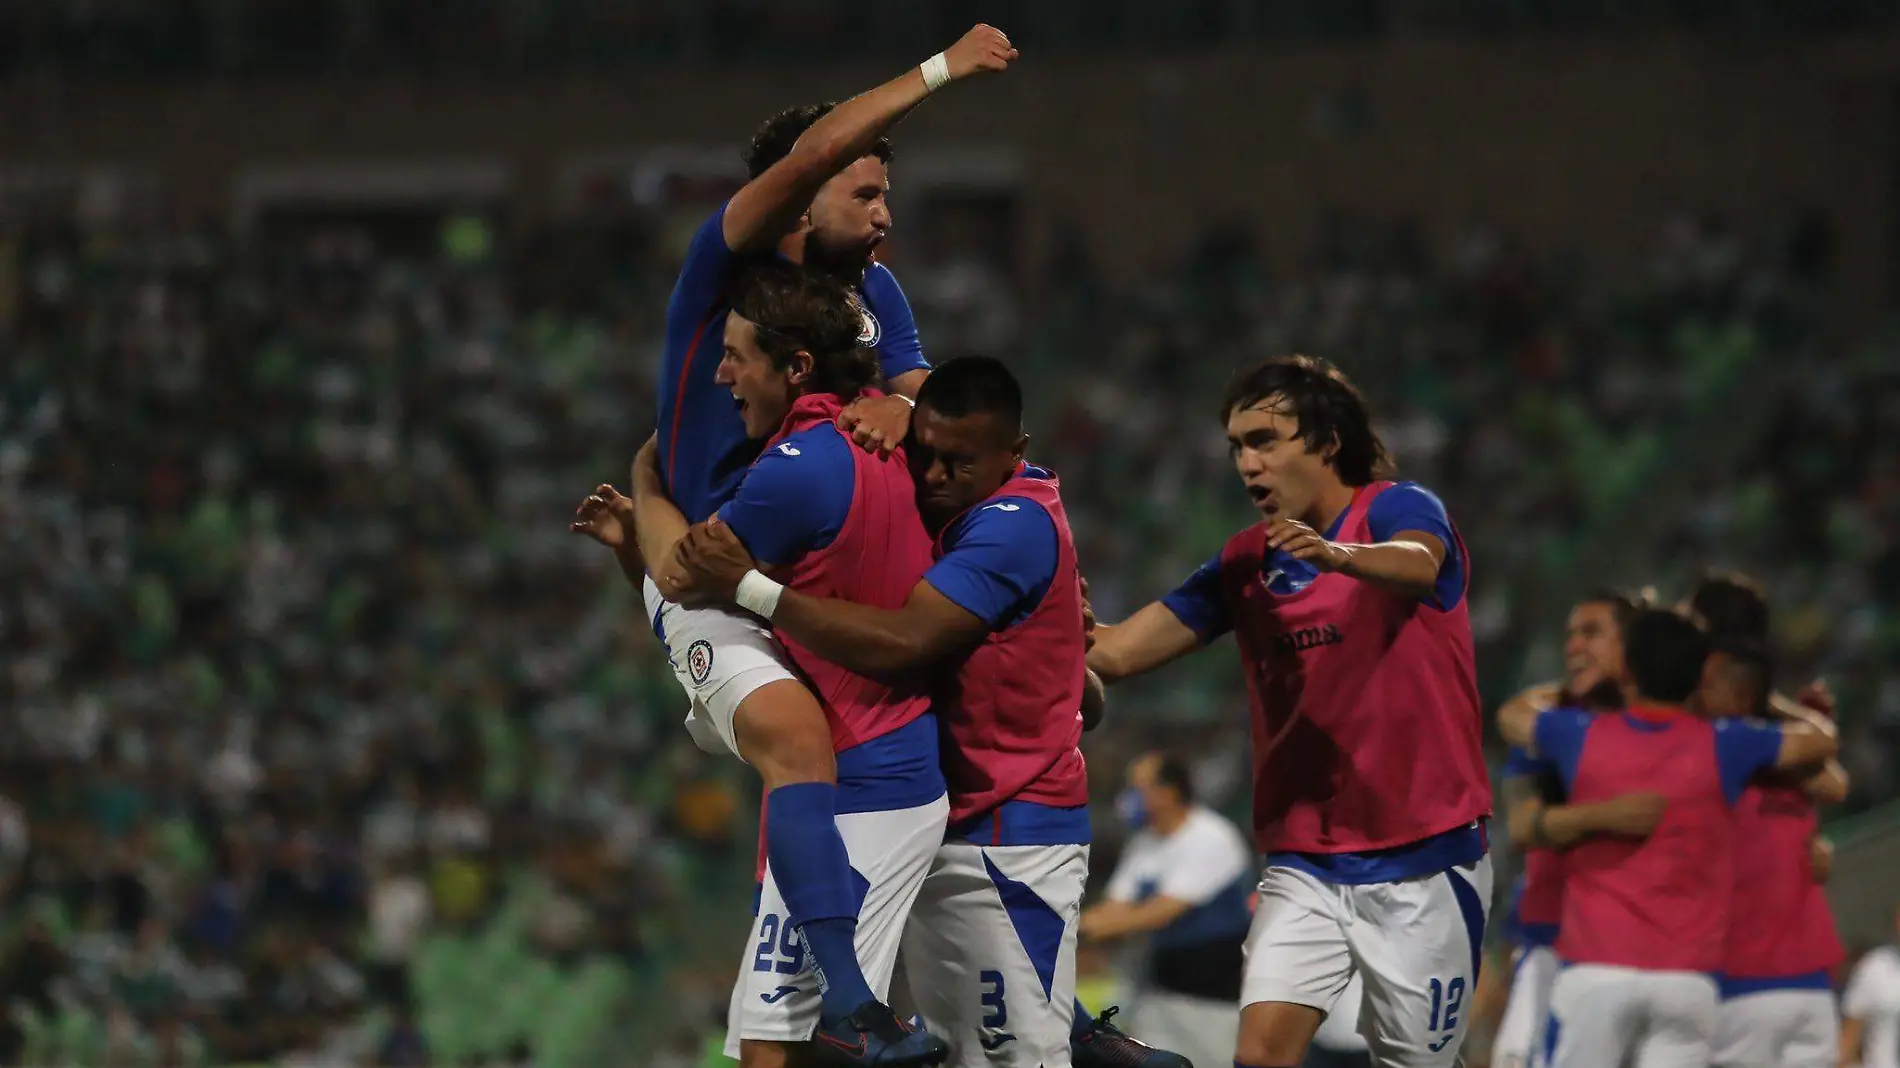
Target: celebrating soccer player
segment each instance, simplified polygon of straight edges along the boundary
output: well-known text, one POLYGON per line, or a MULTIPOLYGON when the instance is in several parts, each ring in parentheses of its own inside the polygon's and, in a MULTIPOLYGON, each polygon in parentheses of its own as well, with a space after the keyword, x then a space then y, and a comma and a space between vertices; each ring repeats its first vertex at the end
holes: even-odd
POLYGON ((872 677, 911 680, 941 676, 934 687, 948 742, 942 757, 951 805, 949 832, 926 879, 904 936, 903 957, 918 1008, 954 1042, 953 1065, 1033 1068, 1115 1054, 1114 1064, 1175 1068, 1183 1062, 1079 1015, 1074 1000, 1075 942, 1088 859, 1087 777, 1079 746, 1087 690, 1082 592, 1073 544, 1055 476, 1024 461, 1021 387, 1006 366, 991 358, 954 359, 933 373, 920 392, 906 449, 922 517, 936 540, 935 561, 898 607, 780 586, 754 561, 774 559, 756 537, 719 521, 694 528, 680 549, 691 595, 757 608, 788 645, 872 677))
MULTIPOLYGON (((796 109, 766 123, 747 154, 751 178, 696 234, 670 300, 659 388, 660 430, 641 469, 663 490, 632 502, 604 486, 582 506, 574 527, 612 545, 629 579, 643 576, 646 561, 667 561, 688 520, 705 519, 730 500, 777 422, 736 396, 725 355, 755 359, 766 348, 775 374, 788 375, 800 350, 729 316, 735 280, 748 264, 782 258, 836 276, 855 288, 858 319, 852 342, 875 347, 884 378, 898 391, 914 391, 926 371, 907 304, 890 273, 870 259, 888 228, 886 131, 931 93, 956 80, 1007 67, 1016 53, 1000 31, 980 25, 922 66, 836 107, 796 109)), ((689 610, 665 600, 656 582, 644 581, 647 612, 692 703, 687 724, 702 748, 734 752, 759 770, 768 794, 765 843, 786 907, 783 915, 761 911, 759 923, 773 923, 776 950, 758 955, 775 975, 793 978, 804 956, 823 979, 821 993, 793 982, 754 997, 742 972, 731 1037, 796 1042, 816 1032, 835 1060, 872 1066, 939 1062, 941 1042, 911 1033, 876 1000, 858 956, 862 941, 853 870, 835 818, 847 802, 838 791, 837 724, 795 673, 767 627, 743 613, 714 609, 689 610)), ((903 437, 909 402, 893 399, 854 410, 862 439, 883 446, 903 437)), ((747 1064, 784 1059, 781 1046, 755 1044, 747 1064)), ((877 739, 847 735, 842 749, 877 739)))
POLYGON ((1242 1068, 1292 1068, 1304 1058, 1315 1031, 1356 973, 1364 981, 1366 1036, 1375 1063, 1398 1068, 1438 1068, 1454 1063, 1464 1034, 1492 890, 1485 826, 1491 800, 1465 595, 1470 561, 1441 503, 1421 485, 1385 481, 1389 461, 1361 395, 1338 370, 1319 360, 1298 356, 1272 359, 1238 376, 1219 408, 1238 473, 1265 521, 1238 534, 1178 590, 1115 626, 1100 627, 1087 663, 1109 683, 1154 669, 1234 631, 1253 707, 1255 835, 1266 864, 1248 943, 1236 1064, 1242 1068))

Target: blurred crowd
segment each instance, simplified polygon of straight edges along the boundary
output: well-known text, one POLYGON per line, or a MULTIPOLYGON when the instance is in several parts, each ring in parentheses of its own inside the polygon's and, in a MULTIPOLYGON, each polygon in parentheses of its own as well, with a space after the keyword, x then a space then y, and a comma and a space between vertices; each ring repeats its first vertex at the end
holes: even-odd
POLYGON ((267 0, 238 4, 214 0, 14 0, 0 8, 0 74, 176 76, 447 71, 503 76, 559 70, 610 70, 668 62, 824 62, 927 51, 981 19, 1002 25, 1042 53, 1086 50, 1201 51, 1248 42, 1360 40, 1415 35, 1683 30, 1760 37, 1867 32, 1893 28, 1900 14, 1884 0, 1690 0, 1635 4, 1614 0, 1195 0, 1033 0, 914 0, 900 9, 859 0, 467 0, 452 6, 409 0, 267 0))
MULTIPOLYGON (((676 249, 657 219, 621 212, 519 235, 459 217, 424 247, 399 248, 367 226, 333 224, 243 240, 189 227, 21 226, 0 243, 0 880, 0 1063, 224 1064, 291 1055, 311 1064, 612 1064, 637 1036, 643 1065, 692 1065, 723 1003, 749 887, 755 789, 740 765, 704 759, 678 728, 684 703, 632 597, 600 550, 566 532, 567 513, 597 481, 617 481, 651 424, 654 360, 676 249)), ((1212 230, 1187 257, 1118 290, 1069 238, 1028 278, 1006 242, 967 241, 961 226, 924 226, 895 262, 933 358, 985 351, 1009 358, 1031 383, 1033 455, 1061 472, 1098 613, 1113 620, 1172 587, 1247 518, 1211 407, 1230 370, 1257 354, 1298 349, 1333 357, 1370 392, 1403 473, 1438 489, 1474 553, 1473 617, 1487 699, 1557 672, 1558 625, 1568 599, 1607 580, 1679 587, 1702 564, 1745 566, 1776 594, 1788 677, 1826 674, 1839 694, 1858 806, 1893 796, 1900 739, 1900 548, 1884 537, 1900 513, 1900 381, 1895 338, 1843 336, 1829 314, 1833 235, 1815 215, 1738 222, 1687 214, 1663 221, 1646 266, 1616 276, 1483 227, 1437 241, 1404 224, 1334 217, 1294 271, 1277 271, 1251 236, 1212 230)), ((1230 804, 1245 791, 1238 672, 1216 654, 1118 694, 1089 754, 1106 781, 1138 750, 1163 739, 1196 755, 1205 797, 1230 804)), ((1112 863, 1117 840, 1106 817, 1097 864, 1112 863)))

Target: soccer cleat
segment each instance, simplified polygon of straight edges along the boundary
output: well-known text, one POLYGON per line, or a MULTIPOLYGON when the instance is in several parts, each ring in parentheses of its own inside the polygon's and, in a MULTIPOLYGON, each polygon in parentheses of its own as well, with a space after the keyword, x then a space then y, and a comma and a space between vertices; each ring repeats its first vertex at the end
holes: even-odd
POLYGON ((950 1048, 942 1039, 924 1030, 920 1018, 902 1019, 883 1003, 873 1000, 864 1003, 847 1016, 827 1024, 821 1022, 813 1041, 823 1063, 846 1068, 935 1068, 949 1058, 950 1048))
POLYGON ((1119 1011, 1119 1007, 1109 1007, 1095 1017, 1094 1025, 1089 1031, 1071 1039, 1071 1051, 1074 1068, 1195 1068, 1188 1059, 1178 1054, 1156 1049, 1136 1040, 1112 1025, 1109 1020, 1119 1011))

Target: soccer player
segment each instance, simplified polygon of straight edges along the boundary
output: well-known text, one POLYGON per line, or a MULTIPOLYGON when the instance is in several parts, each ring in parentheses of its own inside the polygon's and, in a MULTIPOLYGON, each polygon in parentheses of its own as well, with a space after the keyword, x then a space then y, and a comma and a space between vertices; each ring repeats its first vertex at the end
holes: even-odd
POLYGON ((1891 940, 1870 950, 1857 962, 1850 975, 1842 998, 1841 1065, 1863 1068, 1900 1068, 1900 910, 1896 910, 1891 940))
POLYGON ((1196 1064, 1218 1064, 1230 1058, 1237 1036, 1243 947, 1251 916, 1248 905, 1255 869, 1253 854, 1240 830, 1215 811, 1196 803, 1190 769, 1181 758, 1152 751, 1136 758, 1128 768, 1127 786, 1117 800, 1118 814, 1136 832, 1126 845, 1101 902, 1082 912, 1080 931, 1085 940, 1107 942, 1147 934, 1146 984, 1132 1016, 1142 1036, 1180 1053, 1196 1064))
MULTIPOLYGON (((1736 807, 1737 839, 1734 892, 1719 985, 1721 1000, 1711 1063, 1719 1068, 1803 1068, 1836 1064, 1839 1034, 1830 973, 1845 956, 1816 865, 1819 819, 1816 806, 1845 801, 1849 784, 1845 770, 1830 760, 1823 773, 1801 782, 1759 780, 1749 783, 1736 807)), ((1764 720, 1770 718, 1771 672, 1767 602, 1756 585, 1739 576, 1719 575, 1704 579, 1689 599, 1692 609, 1710 624, 1715 648, 1704 670, 1698 700, 1704 711, 1713 716, 1764 720)), ((1809 721, 1832 734, 1832 719, 1818 714, 1809 721)), ((1811 688, 1804 700, 1823 701, 1826 690, 1811 688)))
MULTIPOLYGON (((921 688, 894 686, 851 673, 792 645, 788 657, 810 684, 780 683, 818 705, 817 737, 798 736, 785 743, 819 750, 812 762, 835 773, 835 784, 810 781, 770 789, 764 821, 766 854, 756 917, 729 1014, 728 1051, 749 1067, 786 1064, 792 1046, 810 1040, 832 1062, 877 1065, 939 1064, 949 1051, 943 1041, 898 1019, 879 998, 890 982, 903 924, 941 836, 948 807, 938 762, 937 727, 921 688), (840 998, 832 961, 864 962, 857 988, 840 998), (808 816, 822 810, 824 835, 786 832, 788 815, 808 816)), ((874 603, 898 604, 930 562, 930 543, 917 516, 909 479, 900 459, 858 450, 835 425, 836 415, 877 378, 876 358, 857 344, 862 320, 847 288, 833 279, 786 263, 754 265, 736 280, 717 378, 743 406, 746 432, 770 442, 719 516, 764 559, 783 565, 799 588, 846 593, 874 603)), ((635 498, 646 513, 668 510, 656 448, 648 446, 635 463, 635 498)), ((696 675, 707 674, 707 661, 729 654, 701 639, 684 651, 696 675)), ((736 724, 737 751, 752 760, 757 711, 745 710, 736 724)), ((684 527, 677 509, 669 521, 684 527)))
POLYGON ((1565 964, 1553 987, 1546 1041, 1554 1068, 1604 1068, 1629 1063, 1671 1068, 1707 1065, 1716 1018, 1717 986, 1710 974, 1720 969, 1727 934, 1736 847, 1733 809, 1750 777, 1771 769, 1817 769, 1834 754, 1835 740, 1814 730, 1733 721, 1713 722, 1684 707, 1697 695, 1710 647, 1699 624, 1675 609, 1643 608, 1626 627, 1626 658, 1635 693, 1633 706, 1621 713, 1592 715, 1569 708, 1500 717, 1504 738, 1557 767, 1572 803, 1591 803, 1638 790, 1656 790, 1668 799, 1662 822, 1645 841, 1600 836, 1578 844, 1566 857, 1563 917, 1556 947, 1565 964))
MULTIPOLYGON (((855 288, 860 320, 855 339, 876 349, 883 376, 898 393, 914 392, 926 371, 909 308, 890 272, 871 260, 889 228, 887 130, 934 91, 962 78, 1005 69, 1017 54, 1003 33, 980 24, 944 52, 898 78, 834 107, 799 108, 776 117, 760 130, 746 156, 751 179, 695 234, 669 303, 659 386, 659 431, 635 471, 656 471, 658 492, 627 500, 603 485, 583 507, 575 529, 620 531, 633 519, 634 538, 616 537, 616 554, 629 578, 668 560, 686 522, 705 519, 731 500, 776 422, 752 411, 717 379, 729 356, 758 349, 752 325, 729 322, 733 285, 740 271, 757 260, 784 259, 837 276, 855 288)), ((791 669, 769 630, 744 614, 714 609, 688 610, 666 599, 659 574, 644 584, 647 613, 691 702, 687 725, 702 748, 735 753, 759 770, 768 794, 764 842, 796 933, 776 931, 783 961, 801 944, 823 978, 819 1039, 859 1043, 859 1063, 887 1063, 886 1039, 901 1023, 880 1007, 871 1032, 857 1010, 875 1002, 854 948, 859 913, 850 891, 855 876, 834 818, 841 810, 833 748, 870 740, 845 737, 791 669)), ((854 409, 862 440, 883 448, 901 439, 910 406, 896 398, 854 409)), ((809 1033, 803 995, 777 994, 778 1023, 757 1028, 765 1038, 797 1039, 809 1033)), ((761 911, 759 923, 781 923, 779 914, 761 911)))
MULTIPOLYGON (((951 807, 949 827, 910 918, 902 949, 913 996, 933 1027, 955 1039, 955 1064, 1034 1066, 1067 1062, 1074 1023, 1075 931, 1088 866, 1087 779, 1079 745, 1086 688, 1082 594, 1072 540, 1054 475, 1024 462, 1021 388, 1001 362, 965 357, 935 370, 920 391, 906 450, 924 523, 937 538, 934 562, 898 604, 849 599, 777 584, 760 570, 771 557, 744 531, 720 521, 695 527, 680 548, 688 596, 742 604, 770 621, 787 645, 871 677, 909 680, 938 675, 936 705, 949 743, 942 754, 951 807)), ((1152 1061, 1153 1068, 1172 1068, 1180 1062, 1152 1061)))
MULTIPOLYGON (((1493 1046, 1492 1058, 1499 1068, 1521 1068, 1540 1059, 1543 1027, 1559 963, 1554 947, 1561 917, 1563 894, 1563 850, 1593 833, 1646 837, 1660 818, 1663 798, 1654 792, 1640 792, 1592 804, 1568 805, 1558 778, 1519 747, 1512 747, 1503 772, 1507 822, 1512 841, 1524 852, 1524 870, 1507 925, 1517 945, 1508 1000, 1493 1046)), ((1529 701, 1538 711, 1557 705, 1594 711, 1620 710, 1632 699, 1624 654, 1623 629, 1640 606, 1633 597, 1608 589, 1590 596, 1572 607, 1566 623, 1565 675, 1561 685, 1534 687, 1505 705, 1529 701)))
POLYGON ((1423 486, 1384 480, 1389 461, 1360 392, 1331 364, 1296 355, 1268 360, 1235 378, 1220 406, 1238 474, 1265 521, 1240 533, 1174 592, 1118 625, 1100 627, 1088 663, 1109 683, 1158 668, 1233 630, 1238 640, 1253 711, 1255 846, 1267 856, 1247 952, 1236 1063, 1244 1068, 1289 1068, 1300 1063, 1319 1025, 1356 972, 1366 988, 1365 1032, 1374 1063, 1400 1068, 1451 1066, 1464 1036, 1492 889, 1484 823, 1492 806, 1466 601, 1469 559, 1441 503, 1423 486))

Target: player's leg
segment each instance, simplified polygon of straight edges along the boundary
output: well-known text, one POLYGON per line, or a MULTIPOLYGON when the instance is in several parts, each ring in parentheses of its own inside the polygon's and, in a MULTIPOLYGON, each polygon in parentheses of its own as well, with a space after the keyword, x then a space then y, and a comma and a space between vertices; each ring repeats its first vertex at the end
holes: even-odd
POLYGON ((951 1064, 963 1068, 1030 1068, 1067 1062, 1074 1003, 1076 929, 1087 873, 1086 845, 984 847, 952 841, 939 850, 904 937, 904 953, 917 1001, 932 1029, 952 1043, 951 1064))
POLYGON ((1506 1010, 1497 1030, 1491 1062, 1499 1068, 1527 1068, 1536 1062, 1542 1049, 1543 1024, 1548 1014, 1550 989, 1555 979, 1559 963, 1553 950, 1544 946, 1532 946, 1520 951, 1513 973, 1506 1010))
POLYGON ((1398 882, 1348 887, 1351 904, 1348 936, 1365 992, 1361 1027, 1375 1063, 1393 1068, 1448 1068, 1456 1062, 1467 1031, 1481 962, 1484 933, 1492 886, 1489 857, 1473 864, 1398 882))
POLYGON ((1647 984, 1650 1024, 1634 1055, 1633 1068, 1703 1068, 1711 1063, 1711 1040, 1716 1027, 1718 1011, 1718 994, 1715 982, 1707 976, 1693 973, 1670 972, 1653 974, 1647 984))
POLYGON ((1131 1029, 1145 1041, 1164 1050, 1171 1051, 1195 1065, 1221 1065, 1231 1058, 1238 1044, 1239 1006, 1235 1003, 1150 990, 1132 1012, 1131 1029))
POLYGON ((1777 1036, 1768 1019, 1771 997, 1766 994, 1751 994, 1725 999, 1718 1006, 1716 1027, 1711 1047, 1710 1065, 1714 1068, 1766 1068, 1778 1064, 1775 1054, 1777 1036))
MULTIPOLYGON (((862 961, 872 1000, 889 994, 893 982, 900 938, 941 839, 948 808, 947 799, 911 809, 843 814, 837 817, 854 880, 855 959, 862 961)), ((728 1056, 739 1056, 746 1042, 804 1043, 818 1033, 821 1041, 841 1024, 833 1023, 820 1033, 822 1001, 816 976, 778 878, 775 859, 769 853, 751 940, 742 961, 727 1045, 728 1056)))
POLYGON ((1785 999, 1789 1018, 1784 1040, 1773 1063, 1776 1068, 1830 1068, 1838 1063, 1839 1021, 1834 995, 1826 990, 1788 991, 1779 996, 1785 999))
POLYGON ((1239 1033, 1234 1059, 1239 1068, 1294 1068, 1304 1059, 1313 1036, 1351 980, 1353 964, 1344 923, 1345 904, 1340 887, 1329 886, 1296 869, 1274 866, 1266 869, 1259 887, 1258 903, 1246 942, 1239 1033))
POLYGON ((766 792, 765 839, 794 926, 817 962, 827 1019, 843 1017, 873 998, 853 951, 858 900, 853 876, 836 825, 836 768, 829 723, 817 700, 786 665, 786 655, 770 631, 750 615, 714 609, 687 609, 664 602, 649 581, 648 606, 680 680, 694 700, 687 724, 702 748, 713 748, 703 736, 707 734, 759 771, 766 792))
POLYGON ((1546 1024, 1545 1042, 1551 1068, 1621 1068, 1647 1013, 1642 973, 1631 969, 1582 964, 1563 968, 1552 987, 1550 1014, 1546 1024))

